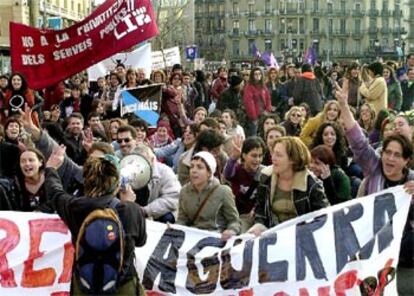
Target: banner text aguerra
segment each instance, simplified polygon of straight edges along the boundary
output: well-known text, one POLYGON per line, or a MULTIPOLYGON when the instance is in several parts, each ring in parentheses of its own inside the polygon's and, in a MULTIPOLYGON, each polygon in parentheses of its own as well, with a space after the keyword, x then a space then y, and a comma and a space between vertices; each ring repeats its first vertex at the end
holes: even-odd
POLYGON ((253 239, 251 235, 243 235, 225 242, 220 239, 220 234, 174 225, 167 226, 163 224, 148 222, 147 227, 149 234, 146 245, 136 250, 138 274, 146 290, 151 292, 153 296, 176 295, 183 296, 187 295, 278 296, 334 296, 396 295, 396 267, 398 263, 400 246, 403 229, 406 222, 411 198, 400 186, 362 198, 356 199, 308 214, 285 222, 265 232, 261 237, 253 239))
POLYGON ((104 59, 157 35, 158 31, 152 6, 150 0, 107 0, 88 17, 82 21, 66 29, 57 31, 51 30, 43 30, 16 23, 10 23, 10 36, 12 69, 22 73, 27 77, 30 88, 39 89, 52 85, 73 75, 104 59))

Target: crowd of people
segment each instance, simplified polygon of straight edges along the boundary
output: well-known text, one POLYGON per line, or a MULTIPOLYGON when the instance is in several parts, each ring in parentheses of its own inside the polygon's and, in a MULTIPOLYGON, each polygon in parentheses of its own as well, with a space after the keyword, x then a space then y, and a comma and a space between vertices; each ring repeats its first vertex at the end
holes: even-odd
MULTIPOLYGON (((405 64, 389 61, 360 65, 356 62, 345 65, 335 64, 329 69, 320 66, 287 64, 280 67, 242 69, 219 67, 215 73, 204 71, 186 71, 178 64, 167 70, 154 70, 148 78, 143 69, 127 68, 120 63, 108 76, 99 78, 94 87, 82 73, 42 91, 32 91, 22 74, 0 75, 0 210, 57 212, 69 227, 75 240, 87 214, 93 209, 108 206, 116 196, 121 202, 117 209, 126 231, 125 259, 119 291, 127 294, 138 286, 132 262, 134 246, 142 246, 146 239, 145 218, 165 223, 183 225, 220 233, 223 240, 245 232, 259 236, 265 230, 285 221, 316 210, 403 184, 410 194, 414 193, 413 133, 414 125, 414 54, 409 54, 405 64), (161 111, 157 127, 151 127, 142 119, 130 114, 120 117, 120 92, 149 84, 162 84, 161 111), (132 154, 142 155, 151 166, 152 177, 147 185, 134 191, 129 185, 122 189, 118 166, 121 159, 132 154)), ((414 274, 414 211, 412 202, 402 241, 398 271, 400 295, 413 295, 414 289, 411 279, 414 274)), ((78 291, 79 279, 74 278, 72 290, 78 291)))

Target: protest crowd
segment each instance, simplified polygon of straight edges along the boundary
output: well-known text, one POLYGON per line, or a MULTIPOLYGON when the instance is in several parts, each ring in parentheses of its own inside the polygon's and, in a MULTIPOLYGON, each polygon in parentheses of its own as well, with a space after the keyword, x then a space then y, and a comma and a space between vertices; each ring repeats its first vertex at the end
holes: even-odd
MULTIPOLYGON (((145 220, 149 219, 170 225, 177 224, 220 233, 223 241, 244 232, 260 236, 263 231, 298 216, 399 185, 404 185, 408 193, 414 194, 413 130, 414 126, 414 53, 408 55, 405 63, 375 61, 369 64, 334 64, 329 68, 316 64, 285 64, 280 67, 254 67, 241 69, 220 67, 215 71, 187 71, 179 63, 168 69, 154 70, 148 78, 143 70, 117 64, 113 71, 92 85, 84 71, 42 91, 33 91, 22 73, 0 75, 0 210, 9 211, 57 213, 69 228, 77 247, 84 220, 93 209, 115 207, 125 232, 124 258, 116 290, 116 295, 144 295, 134 267, 134 246, 142 246, 151 234, 145 232, 145 220), (161 85, 160 118, 153 128, 133 113, 122 114, 122 92, 150 85, 161 85), (143 156, 151 166, 151 178, 145 186, 135 190, 128 184, 123 184, 119 172, 119 160, 134 154, 143 156)), ((400 295, 414 295, 413 279, 414 273, 414 211, 412 202, 402 241, 396 281, 400 295)), ((81 271, 74 274, 71 291, 76 295, 84 293, 81 271)), ((76 253, 76 260, 82 259, 82 254, 76 253)))

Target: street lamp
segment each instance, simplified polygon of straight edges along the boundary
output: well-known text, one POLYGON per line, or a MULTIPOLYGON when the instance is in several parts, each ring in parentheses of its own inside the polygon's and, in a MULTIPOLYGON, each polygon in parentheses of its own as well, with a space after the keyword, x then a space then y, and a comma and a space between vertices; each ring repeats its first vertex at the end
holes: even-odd
POLYGON ((406 43, 404 38, 402 41, 401 47, 402 46, 403 59, 405 56, 405 51, 406 43))
POLYGON ((374 42, 375 53, 376 55, 376 60, 379 60, 380 44, 379 40, 377 38, 374 42))

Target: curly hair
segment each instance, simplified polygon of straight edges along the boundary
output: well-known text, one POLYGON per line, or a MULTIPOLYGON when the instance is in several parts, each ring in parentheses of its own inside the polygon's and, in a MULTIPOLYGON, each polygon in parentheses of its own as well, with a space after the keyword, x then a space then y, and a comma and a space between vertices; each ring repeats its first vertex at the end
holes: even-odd
POLYGON ((334 152, 337 162, 342 160, 341 159, 347 154, 346 146, 347 147, 344 131, 341 125, 335 122, 325 122, 321 124, 316 133, 311 146, 311 149, 324 144, 323 139, 323 134, 324 130, 328 127, 332 127, 335 132, 336 136, 336 141, 333 147, 332 146, 332 151, 334 152))
POLYGON ((100 157, 96 158, 88 158, 83 167, 84 183, 84 191, 86 196, 91 197, 99 197, 110 194, 114 194, 118 188, 120 179, 118 169, 116 165, 110 158, 104 157, 100 157))

